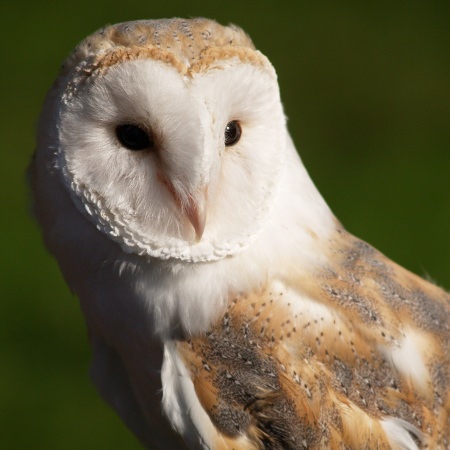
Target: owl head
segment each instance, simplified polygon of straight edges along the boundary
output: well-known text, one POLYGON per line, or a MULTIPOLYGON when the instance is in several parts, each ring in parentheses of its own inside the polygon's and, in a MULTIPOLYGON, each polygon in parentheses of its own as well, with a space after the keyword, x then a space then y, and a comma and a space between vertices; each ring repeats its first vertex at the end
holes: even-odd
POLYGON ((184 20, 172 19, 119 24, 102 29, 81 42, 63 66, 60 76, 48 95, 40 123, 35 179, 38 194, 38 215, 50 224, 58 221, 58 197, 69 194, 71 204, 94 226, 126 252, 164 259, 172 258, 187 261, 213 261, 236 253, 247 246, 262 228, 275 196, 283 162, 287 134, 275 71, 267 58, 255 49, 249 37, 235 26, 224 27, 207 19, 184 20))

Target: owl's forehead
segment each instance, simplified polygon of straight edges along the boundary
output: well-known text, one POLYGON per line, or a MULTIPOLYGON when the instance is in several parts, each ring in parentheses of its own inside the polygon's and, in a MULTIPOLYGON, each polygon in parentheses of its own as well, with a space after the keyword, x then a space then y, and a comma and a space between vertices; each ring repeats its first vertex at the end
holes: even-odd
POLYGON ((223 26, 214 21, 200 18, 190 20, 174 18, 175 19, 150 20, 127 22, 106 27, 96 32, 81 42, 63 66, 63 73, 73 70, 81 71, 87 74, 110 67, 118 63, 139 59, 153 59, 162 61, 176 67, 179 72, 201 71, 208 67, 214 60, 236 57, 241 61, 260 65, 264 65, 267 61, 255 48, 250 38, 239 28, 235 26, 223 26))

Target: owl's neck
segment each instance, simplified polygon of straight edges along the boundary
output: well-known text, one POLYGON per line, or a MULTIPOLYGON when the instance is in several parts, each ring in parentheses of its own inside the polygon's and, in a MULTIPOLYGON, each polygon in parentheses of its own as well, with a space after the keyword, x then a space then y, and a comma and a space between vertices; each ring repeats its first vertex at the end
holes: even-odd
MULTIPOLYGON (((320 257, 325 255, 324 248, 327 244, 330 237, 341 226, 318 191, 308 174, 299 157, 289 135, 287 141, 287 148, 284 173, 281 180, 280 187, 267 223, 258 242, 262 247, 266 247, 274 258, 275 254, 279 259, 279 266, 282 270, 286 270, 286 264, 294 264, 300 269, 310 270, 314 266, 321 263, 320 257)), ((269 265, 274 268, 273 260, 269 265)))
POLYGON ((287 157, 278 192, 274 199, 274 203, 261 231, 248 248, 233 256, 209 263, 190 263, 170 261, 160 262, 155 270, 155 265, 151 264, 137 276, 142 284, 150 286, 148 304, 157 312, 155 324, 158 333, 164 334, 180 327, 189 333, 193 333, 208 330, 224 308, 232 295, 257 289, 273 279, 295 276, 307 276, 326 263, 327 247, 330 238, 340 225, 313 184, 302 164, 289 137, 288 139, 287 157))

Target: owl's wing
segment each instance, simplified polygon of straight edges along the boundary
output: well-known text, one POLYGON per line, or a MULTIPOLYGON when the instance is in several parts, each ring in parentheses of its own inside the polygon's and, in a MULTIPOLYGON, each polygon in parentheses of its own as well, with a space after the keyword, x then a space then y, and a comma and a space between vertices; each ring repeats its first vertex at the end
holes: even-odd
POLYGON ((368 245, 346 234, 337 238, 330 252, 330 265, 308 277, 287 275, 272 281, 257 292, 242 294, 231 299, 226 312, 208 334, 177 342, 176 348, 189 373, 198 399, 217 431, 211 448, 248 449, 355 448, 386 448, 413 449, 425 447, 436 449, 450 448, 450 389, 450 340, 449 336, 450 296, 442 290, 399 267, 368 245))
MULTIPOLYGON (((161 416, 159 392, 152 388, 143 396, 136 395, 123 360, 117 351, 91 329, 89 329, 89 338, 92 349, 92 362, 90 372, 91 377, 103 399, 116 411, 127 426, 147 448, 156 448, 160 449, 175 448, 180 450, 186 448, 183 444, 179 435, 175 434, 165 419, 161 416), (151 407, 139 403, 145 398, 151 403, 151 407)), ((152 361, 147 358, 146 362, 152 367, 159 367, 159 361, 152 361)), ((156 370, 152 371, 157 375, 156 370)))

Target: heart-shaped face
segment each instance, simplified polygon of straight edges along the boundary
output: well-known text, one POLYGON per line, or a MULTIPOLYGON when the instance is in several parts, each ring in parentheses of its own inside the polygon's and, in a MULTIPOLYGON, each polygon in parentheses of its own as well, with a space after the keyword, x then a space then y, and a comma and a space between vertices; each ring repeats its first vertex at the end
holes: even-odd
POLYGON ((213 38, 205 32, 206 22, 201 24, 203 36, 194 53, 189 40, 175 40, 167 30, 171 42, 148 40, 143 45, 133 41, 127 45, 108 45, 100 39, 82 59, 80 48, 72 58, 72 66, 66 68, 54 99, 56 112, 51 141, 47 145, 76 206, 107 236, 120 244, 125 251, 165 259, 172 258, 190 261, 212 261, 234 254, 245 248, 261 228, 274 196, 284 158, 285 138, 285 122, 275 72, 267 59, 253 48, 247 37, 239 30, 215 26, 218 37, 213 38))

